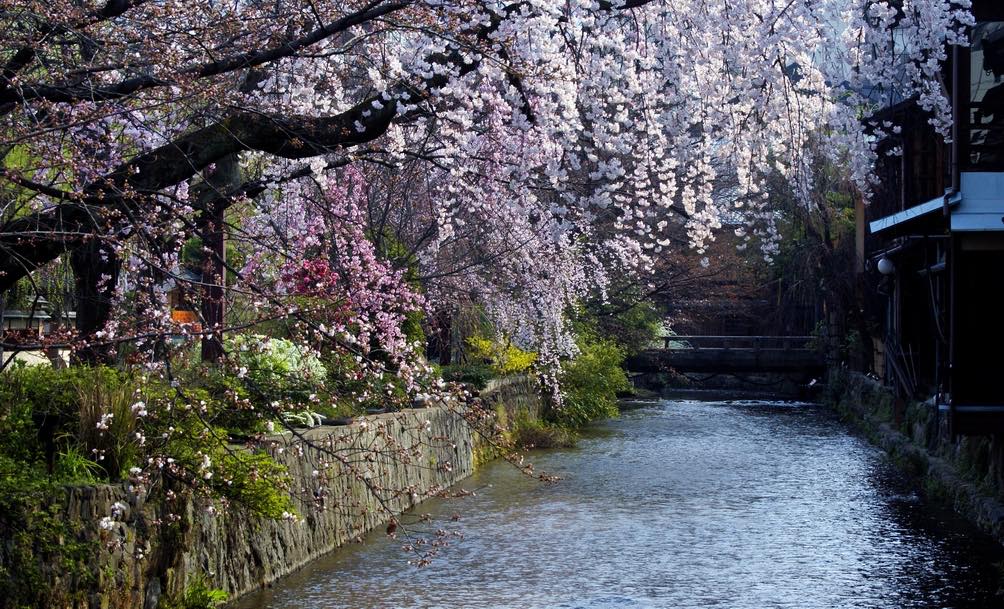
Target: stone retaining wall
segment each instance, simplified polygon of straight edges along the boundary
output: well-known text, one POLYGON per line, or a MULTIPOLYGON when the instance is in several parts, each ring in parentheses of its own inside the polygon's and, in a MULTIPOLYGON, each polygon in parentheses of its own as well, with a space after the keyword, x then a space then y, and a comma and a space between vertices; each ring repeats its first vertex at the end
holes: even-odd
POLYGON ((887 451, 902 468, 922 478, 927 495, 947 501, 957 511, 1004 544, 1004 439, 998 436, 949 437, 946 423, 939 417, 935 404, 917 402, 898 406, 890 390, 874 380, 845 370, 834 370, 829 375, 825 400, 856 426, 875 444, 887 451))
POLYGON ((65 599, 61 606, 92 609, 139 608, 153 609, 165 595, 179 595, 199 577, 210 587, 225 589, 233 599, 294 571, 314 559, 375 528, 424 499, 469 476, 475 467, 476 438, 468 421, 448 405, 362 418, 349 426, 315 428, 303 433, 316 448, 305 448, 290 435, 275 437, 277 459, 288 467, 298 494, 297 511, 302 517, 298 522, 274 521, 254 517, 236 508, 213 514, 207 501, 191 498, 177 514, 181 519, 172 526, 157 525, 170 517, 162 505, 147 504, 120 485, 67 488, 64 517, 83 523, 82 537, 101 541, 92 569, 96 580, 87 584, 66 580, 54 568, 49 580, 65 599), (128 506, 111 530, 101 530, 95 523, 111 513, 116 501, 128 506))

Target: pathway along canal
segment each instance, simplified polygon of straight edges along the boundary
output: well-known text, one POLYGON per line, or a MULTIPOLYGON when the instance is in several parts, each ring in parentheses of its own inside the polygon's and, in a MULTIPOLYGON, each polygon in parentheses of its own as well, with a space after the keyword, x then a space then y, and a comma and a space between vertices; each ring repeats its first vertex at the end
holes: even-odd
POLYGON ((443 521, 457 511, 463 518, 442 526, 464 533, 424 569, 407 566, 401 539, 392 540, 379 531, 240 603, 244 609, 413 608, 787 608, 1004 608, 1004 598, 996 596, 1001 576, 994 564, 1004 560, 1002 548, 950 513, 923 502, 881 452, 853 434, 826 409, 814 405, 767 402, 664 401, 626 412, 618 420, 603 423, 575 449, 533 454, 536 468, 563 475, 562 482, 546 486, 522 476, 506 463, 491 464, 461 486, 479 490, 474 498, 424 503, 419 509, 443 521))

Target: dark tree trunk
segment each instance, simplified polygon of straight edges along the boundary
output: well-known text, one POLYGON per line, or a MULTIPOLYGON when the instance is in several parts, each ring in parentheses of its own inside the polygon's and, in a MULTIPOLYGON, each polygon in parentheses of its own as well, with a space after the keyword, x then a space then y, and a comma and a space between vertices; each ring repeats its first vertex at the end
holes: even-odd
POLYGON ((453 333, 452 314, 447 311, 442 314, 439 333, 440 359, 440 363, 445 366, 452 364, 452 337, 453 333))
POLYGON ((73 360, 77 363, 93 365, 114 363, 116 352, 114 344, 97 337, 96 333, 104 328, 111 316, 112 302, 118 280, 121 264, 112 246, 101 239, 94 238, 72 251, 70 262, 74 275, 74 282, 76 306, 76 328, 83 342, 82 346, 75 351, 73 360))
POLYGON ((230 203, 227 193, 240 185, 240 170, 237 155, 230 155, 217 163, 214 174, 208 177, 200 196, 203 208, 199 216, 199 232, 202 238, 203 250, 201 312, 205 331, 209 333, 203 335, 201 346, 201 359, 206 362, 219 362, 224 355, 222 330, 225 322, 225 285, 226 281, 225 222, 225 212, 230 203))

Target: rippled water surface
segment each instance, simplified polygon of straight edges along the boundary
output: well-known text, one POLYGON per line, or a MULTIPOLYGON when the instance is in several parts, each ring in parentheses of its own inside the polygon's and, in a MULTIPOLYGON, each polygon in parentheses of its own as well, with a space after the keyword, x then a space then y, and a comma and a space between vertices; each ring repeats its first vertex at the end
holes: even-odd
POLYGON ((880 452, 852 434, 828 412, 818 406, 769 402, 665 401, 624 413, 620 419, 603 424, 575 449, 533 454, 537 469, 561 474, 563 481, 546 486, 522 476, 506 463, 494 463, 460 486, 478 491, 471 499, 427 502, 419 509, 445 521, 459 511, 460 521, 432 524, 464 533, 424 569, 410 567, 398 540, 377 533, 318 562, 267 591, 242 601, 241 608, 575 608, 876 608, 1004 608, 997 591, 1001 580, 994 563, 1004 560, 1002 549, 950 514, 922 502, 880 452))

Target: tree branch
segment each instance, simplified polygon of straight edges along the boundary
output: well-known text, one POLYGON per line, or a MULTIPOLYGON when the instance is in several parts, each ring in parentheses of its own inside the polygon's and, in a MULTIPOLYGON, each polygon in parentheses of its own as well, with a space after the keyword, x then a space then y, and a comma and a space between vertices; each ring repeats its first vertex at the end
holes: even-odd
MULTIPOLYGON (((0 268, 0 292, 10 289, 17 280, 83 242, 83 236, 108 227, 99 226, 91 212, 94 204, 125 213, 100 214, 105 225, 126 222, 156 192, 184 181, 219 159, 244 151, 258 151, 289 159, 307 158, 354 147, 382 136, 394 120, 401 118, 398 99, 412 104, 427 100, 450 81, 446 73, 435 73, 418 86, 400 82, 390 90, 370 97, 350 109, 331 117, 285 117, 242 111, 135 158, 84 189, 81 199, 89 204, 63 204, 49 210, 14 219, 0 228, 0 268)), ((361 21, 402 8, 415 0, 377 6, 379 0, 364 9, 283 47, 218 64, 204 64, 205 73, 254 65, 292 54, 296 50, 361 21)), ((454 49, 428 57, 429 61, 454 70, 459 77, 476 70, 481 59, 464 57, 454 49)), ((497 15, 475 34, 487 42, 504 20, 497 15)), ((652 0, 628 0, 619 6, 603 2, 605 9, 638 7, 652 0)), ((511 15, 526 3, 521 2, 507 6, 502 14, 511 15)), ((111 226, 113 231, 120 233, 122 226, 111 226)))
MULTIPOLYGON (((178 72, 179 77, 201 79, 257 66, 290 56, 303 49, 350 28, 413 5, 416 0, 404 0, 379 6, 384 0, 374 0, 364 9, 343 17, 319 28, 302 37, 286 41, 279 45, 268 49, 240 54, 219 60, 187 67, 178 72)), ((21 104, 36 100, 63 103, 82 101, 108 101, 122 98, 142 90, 173 85, 178 81, 145 75, 128 79, 113 85, 98 87, 86 84, 73 86, 53 85, 31 85, 21 89, 11 89, 0 90, 0 105, 11 104, 21 104)))

